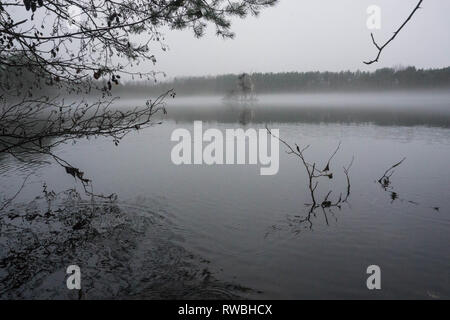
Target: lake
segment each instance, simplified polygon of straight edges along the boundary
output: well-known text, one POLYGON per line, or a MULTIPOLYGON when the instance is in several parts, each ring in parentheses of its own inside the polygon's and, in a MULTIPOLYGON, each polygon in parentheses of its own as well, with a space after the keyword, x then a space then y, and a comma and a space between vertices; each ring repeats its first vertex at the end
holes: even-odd
MULTIPOLYGON (((70 264, 80 265, 84 298, 224 298, 265 299, 430 298, 450 298, 450 94, 446 92, 417 93, 318 94, 263 96, 252 104, 225 102, 216 97, 185 97, 169 101, 168 114, 160 125, 128 135, 117 147, 108 139, 81 140, 58 148, 57 153, 92 179, 95 193, 117 194, 117 200, 91 202, 87 196, 64 193, 42 198, 43 188, 57 192, 80 186, 62 167, 44 158, 30 166, 10 157, 0 158, 1 192, 4 198, 13 195, 31 172, 24 188, 12 205, 4 210, 0 240, 0 298, 74 298, 65 286, 65 268, 70 264), (317 191, 318 198, 323 199, 330 189, 333 201, 346 192, 347 185, 343 167, 354 161, 350 171, 351 191, 348 201, 339 207, 311 210, 306 204, 311 203, 307 174, 299 158, 287 153, 284 145, 280 144, 279 173, 271 176, 260 176, 258 165, 175 165, 169 158, 175 143, 169 139, 176 128, 193 129, 193 120, 202 120, 204 129, 266 128, 279 129, 282 138, 293 145, 310 146, 304 153, 307 160, 323 167, 340 142, 341 146, 331 163, 334 179, 320 179, 317 191), (381 290, 368 290, 366 268, 377 264, 381 269, 381 290), (405 157, 405 161, 396 168, 388 188, 383 188, 377 181, 387 169, 405 157), (83 216, 92 218, 90 226, 75 228, 76 218, 83 216), (45 223, 45 213, 52 223, 45 223), (46 243, 45 249, 35 243, 46 243)), ((137 101, 130 99, 120 101, 126 107, 137 101)))

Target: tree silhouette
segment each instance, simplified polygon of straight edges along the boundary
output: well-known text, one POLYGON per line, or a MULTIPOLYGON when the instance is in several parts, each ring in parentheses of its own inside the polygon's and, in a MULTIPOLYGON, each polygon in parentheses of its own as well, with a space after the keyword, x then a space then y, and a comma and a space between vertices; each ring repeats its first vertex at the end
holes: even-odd
POLYGON ((123 110, 111 109, 115 99, 110 91, 119 84, 123 77, 156 80, 157 72, 142 68, 141 63, 149 61, 156 63, 155 48, 167 49, 160 28, 181 29, 192 29, 195 37, 201 37, 208 24, 214 26, 218 36, 232 38, 230 17, 244 17, 249 14, 257 15, 261 9, 275 4, 276 0, 243 0, 230 2, 225 0, 202 1, 194 0, 106 0, 51 0, 9 0, 0 2, 0 153, 8 153, 25 161, 24 153, 43 153, 51 156, 71 174, 83 183, 89 182, 80 171, 51 152, 56 145, 79 138, 103 136, 110 137, 116 146, 127 133, 153 125, 153 115, 159 111, 165 112, 164 98, 175 93, 170 89, 139 107, 123 110), (95 102, 81 97, 96 93, 100 96, 95 102), (72 95, 77 102, 69 102, 63 98, 72 95))

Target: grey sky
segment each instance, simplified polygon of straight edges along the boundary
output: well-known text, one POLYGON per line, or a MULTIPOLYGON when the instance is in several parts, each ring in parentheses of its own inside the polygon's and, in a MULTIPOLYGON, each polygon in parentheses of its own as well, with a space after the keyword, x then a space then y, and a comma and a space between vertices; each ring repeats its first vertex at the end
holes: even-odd
POLYGON ((361 61, 373 58, 377 53, 370 40, 370 32, 365 25, 368 17, 366 11, 369 5, 381 6, 382 22, 381 30, 375 30, 375 35, 379 43, 384 42, 409 14, 419 0, 281 0, 276 7, 265 9, 258 18, 248 17, 243 20, 233 20, 233 31, 237 32, 234 40, 224 40, 214 35, 214 28, 210 27, 203 38, 195 39, 190 30, 166 32, 166 42, 171 49, 167 52, 157 52, 157 69, 166 72, 169 77, 193 75, 210 75, 226 73, 255 72, 302 71, 327 70, 331 71, 350 70, 373 70, 380 67, 400 65, 414 65, 421 68, 450 66, 450 18, 450 0, 425 0, 422 7, 394 42, 382 53, 381 63, 366 67, 361 61))

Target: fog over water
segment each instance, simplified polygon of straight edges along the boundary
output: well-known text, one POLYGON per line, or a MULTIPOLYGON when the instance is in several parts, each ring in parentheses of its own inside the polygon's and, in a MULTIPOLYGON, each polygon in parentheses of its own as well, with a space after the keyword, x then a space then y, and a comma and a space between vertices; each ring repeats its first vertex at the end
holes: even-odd
MULTIPOLYGON (((315 93, 259 95, 256 102, 235 103, 225 100, 219 96, 182 96, 169 100, 167 106, 168 114, 164 117, 178 121, 192 121, 196 120, 225 122, 258 123, 276 122, 351 123, 373 123, 381 125, 403 125, 407 126, 416 125, 450 127, 450 92, 441 90, 433 91, 428 90, 424 91, 413 91, 388 92, 382 93, 377 92, 349 93, 315 93)), ((132 100, 117 101, 117 107, 126 107, 132 100)))

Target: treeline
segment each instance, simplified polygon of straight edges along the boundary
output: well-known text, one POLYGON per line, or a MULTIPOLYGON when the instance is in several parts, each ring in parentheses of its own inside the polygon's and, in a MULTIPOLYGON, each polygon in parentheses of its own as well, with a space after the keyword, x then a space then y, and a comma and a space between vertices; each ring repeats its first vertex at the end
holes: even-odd
MULTIPOLYGON (((439 69, 417 69, 413 66, 401 69, 385 68, 370 72, 357 71, 353 72, 297 72, 275 73, 252 73, 251 77, 257 94, 262 94, 296 92, 338 91, 382 90, 427 89, 441 89, 450 87, 450 67, 439 69)), ((122 86, 117 86, 114 91, 119 94, 136 93, 156 94, 174 88, 177 94, 188 95, 206 94, 215 95, 225 95, 235 88, 238 75, 232 74, 216 76, 176 78, 172 81, 155 83, 135 81, 129 82, 122 86)))

